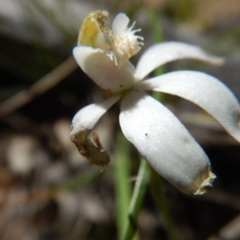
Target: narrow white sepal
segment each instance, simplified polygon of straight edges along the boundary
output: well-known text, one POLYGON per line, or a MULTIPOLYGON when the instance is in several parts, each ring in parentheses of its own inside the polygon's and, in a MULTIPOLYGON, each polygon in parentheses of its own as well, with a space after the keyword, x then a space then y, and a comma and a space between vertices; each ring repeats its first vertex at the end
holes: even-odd
POLYGON ((139 92, 131 92, 122 99, 121 105, 120 124, 123 132, 126 137, 150 163, 157 172, 183 192, 189 194, 201 194, 207 191, 211 186, 211 184, 215 176, 210 172, 210 164, 208 158, 201 148, 186 129, 170 111, 160 103, 151 97, 139 92))
POLYGON ((92 104, 80 110, 74 117, 72 123, 72 130, 70 136, 71 141, 74 142, 80 154, 93 164, 105 168, 108 164, 110 160, 109 156, 106 152, 102 147, 97 133, 93 133, 93 142, 88 138, 88 134, 90 130, 94 128, 100 117, 120 98, 119 94, 113 97, 106 100, 99 104, 92 104))
POLYGON ((109 90, 112 92, 119 92, 129 87, 133 84, 135 80, 133 76, 135 69, 133 65, 129 61, 125 61, 121 67, 116 66, 114 62, 109 55, 100 49, 94 49, 91 47, 82 46, 78 46, 73 49, 73 54, 77 62, 81 68, 97 85, 103 89, 109 90))
POLYGON ((77 134, 78 132, 82 132, 84 131, 93 129, 96 124, 103 114, 115 103, 120 99, 120 95, 114 95, 116 96, 107 99, 100 103, 92 104, 89 105, 79 110, 75 115, 72 121, 72 128, 71 135, 77 134))
POLYGON ((184 43, 178 42, 166 42, 164 43, 156 44, 147 49, 142 55, 137 65, 135 75, 136 79, 142 80, 144 78, 155 69, 161 65, 171 61, 188 58, 195 59, 211 63, 212 64, 219 64, 223 63, 223 58, 216 57, 208 54, 200 48, 196 46, 184 43))
POLYGON ((202 108, 215 118, 230 135, 240 142, 240 106, 238 101, 231 91, 221 82, 217 79, 207 74, 199 72, 193 71, 175 71, 177 72, 168 73, 142 82, 137 85, 137 88, 143 90, 150 90, 163 92, 179 96, 192 102, 196 104, 202 108))

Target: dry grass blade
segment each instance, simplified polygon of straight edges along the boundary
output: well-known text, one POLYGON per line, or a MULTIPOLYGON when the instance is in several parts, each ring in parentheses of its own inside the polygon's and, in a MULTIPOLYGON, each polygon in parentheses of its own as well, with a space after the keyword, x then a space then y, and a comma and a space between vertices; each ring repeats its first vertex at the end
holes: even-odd
POLYGON ((44 93, 52 88, 58 84, 62 81, 77 68, 77 65, 73 57, 69 57, 69 58, 42 78, 40 79, 30 87, 27 89, 21 91, 15 95, 8 99, 4 101, 0 104, 0 118, 1 118, 12 113, 18 109, 19 108, 30 102, 36 97, 44 93))

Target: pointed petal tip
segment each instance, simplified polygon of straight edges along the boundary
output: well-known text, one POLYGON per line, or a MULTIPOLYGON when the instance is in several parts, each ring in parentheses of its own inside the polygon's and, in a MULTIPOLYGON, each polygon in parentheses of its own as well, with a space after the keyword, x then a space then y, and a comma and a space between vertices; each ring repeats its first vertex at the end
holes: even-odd
POLYGON ((221 57, 218 57, 210 55, 207 61, 206 59, 206 63, 207 62, 214 65, 223 65, 225 62, 225 58, 221 57))
POLYGON ((102 148, 99 142, 98 136, 97 134, 93 142, 87 137, 88 131, 83 131, 81 132, 75 133, 71 132, 70 136, 70 140, 75 144, 80 154, 81 155, 87 160, 91 163, 98 166, 103 167, 104 170, 107 166, 110 160, 108 153, 103 149, 102 148))
POLYGON ((215 173, 214 175, 210 170, 209 172, 209 176, 204 180, 200 186, 193 194, 196 195, 202 195, 210 191, 212 187, 212 185, 216 177, 215 173))

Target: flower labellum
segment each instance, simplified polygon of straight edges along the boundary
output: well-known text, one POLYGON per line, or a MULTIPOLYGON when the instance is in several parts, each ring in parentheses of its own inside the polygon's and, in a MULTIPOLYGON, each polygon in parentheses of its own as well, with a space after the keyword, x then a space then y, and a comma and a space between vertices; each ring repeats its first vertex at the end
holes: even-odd
POLYGON ((146 159, 157 172, 181 191, 187 194, 203 194, 211 188, 215 176, 211 171, 210 162, 204 151, 174 114, 167 109, 164 105, 148 95, 148 91, 157 91, 179 96, 192 102, 204 109, 235 139, 240 143, 240 109, 239 102, 230 90, 219 80, 207 74, 196 71, 176 71, 152 78, 146 79, 147 75, 161 65, 171 61, 189 58, 217 65, 223 63, 223 59, 210 55, 197 46, 179 42, 166 42, 156 44, 147 49, 140 58, 136 68, 129 62, 130 57, 138 53, 143 45, 143 38, 135 34, 141 29, 134 30, 135 22, 129 27, 129 18, 121 12, 116 16, 110 29, 107 24, 108 12, 98 10, 88 14, 83 22, 79 35, 78 44, 73 50, 74 57, 81 68, 99 87, 109 92, 111 97, 99 103, 90 104, 77 112, 72 121, 71 139, 77 147, 80 154, 93 164, 104 167, 109 163, 109 155, 103 150, 97 132, 93 136, 93 142, 88 137, 88 133, 94 128, 98 121, 116 101, 120 101, 120 111, 119 122, 124 135, 146 159))

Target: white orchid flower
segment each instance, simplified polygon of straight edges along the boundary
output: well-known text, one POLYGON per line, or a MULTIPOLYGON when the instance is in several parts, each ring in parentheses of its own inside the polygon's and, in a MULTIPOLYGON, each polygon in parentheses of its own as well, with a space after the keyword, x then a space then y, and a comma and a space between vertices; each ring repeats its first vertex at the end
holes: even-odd
POLYGON ((178 42, 169 42, 157 44, 149 48, 141 57, 136 68, 127 60, 141 49, 143 38, 134 34, 139 30, 133 30, 133 26, 128 28, 129 19, 125 14, 121 13, 117 15, 113 22, 111 31, 107 25, 107 11, 96 11, 91 13, 85 18, 80 32, 78 46, 73 49, 73 54, 77 62, 82 69, 97 85, 111 93, 111 97, 100 103, 91 104, 78 111, 74 117, 72 123, 71 139, 76 145, 80 153, 93 163, 100 166, 106 166, 110 160, 107 154, 101 147, 97 134, 93 135, 93 143, 88 139, 87 134, 114 103, 120 101, 121 111, 119 121, 124 135, 138 150, 158 173, 184 193, 191 194, 203 194, 211 187, 215 176, 210 169, 210 161, 202 149, 182 124, 164 105, 148 95, 148 91, 158 91, 179 96, 193 102, 205 110, 215 118, 231 136, 240 142, 240 107, 236 98, 230 90, 217 79, 207 74, 195 71, 176 71, 145 80, 146 76, 159 66, 170 61, 187 58, 191 58, 215 64, 221 63, 222 59, 209 55, 198 47, 178 42))

